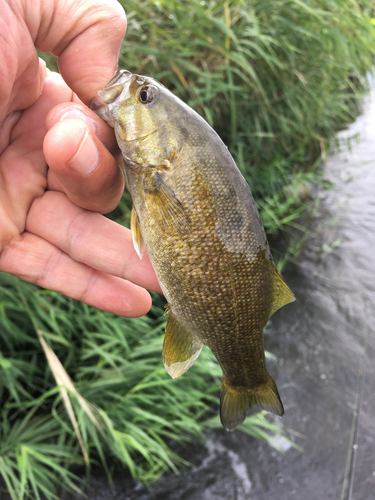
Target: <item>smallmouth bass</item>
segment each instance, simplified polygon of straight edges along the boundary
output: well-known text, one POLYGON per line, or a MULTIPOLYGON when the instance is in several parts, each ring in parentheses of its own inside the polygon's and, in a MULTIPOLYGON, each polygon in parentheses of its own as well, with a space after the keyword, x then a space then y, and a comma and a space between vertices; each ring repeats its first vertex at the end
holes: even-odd
POLYGON ((141 259, 146 247, 166 299, 168 316, 163 349, 163 359, 166 370, 174 379, 186 372, 195 361, 204 345, 211 349, 223 371, 220 411, 222 425, 230 432, 242 423, 249 408, 256 406, 281 416, 284 411, 276 385, 266 367, 263 343, 263 330, 270 316, 282 306, 296 299, 275 266, 258 212, 249 187, 221 139, 203 118, 158 82, 146 76, 134 75, 123 69, 97 95, 90 105, 114 130, 123 157, 126 175, 133 202, 131 223, 134 245, 141 259))

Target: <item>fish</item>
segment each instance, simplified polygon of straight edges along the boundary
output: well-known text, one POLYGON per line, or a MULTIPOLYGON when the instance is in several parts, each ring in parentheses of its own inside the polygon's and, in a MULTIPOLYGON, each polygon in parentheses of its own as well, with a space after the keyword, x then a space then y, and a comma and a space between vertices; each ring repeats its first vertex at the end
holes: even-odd
POLYGON ((167 303, 166 309, 167 319, 163 349, 163 359, 166 370, 174 378, 181 376, 193 365, 205 344, 213 352, 223 372, 220 403, 220 421, 226 430, 233 432, 244 420, 253 405, 282 417, 284 410, 277 387, 266 366, 263 338, 263 330, 270 316, 281 307, 296 299, 274 264, 264 228, 249 186, 220 137, 201 116, 160 83, 152 78, 122 70, 91 100, 90 107, 113 128, 123 158, 127 183, 132 197, 131 228, 134 246, 141 259, 146 248, 167 303))

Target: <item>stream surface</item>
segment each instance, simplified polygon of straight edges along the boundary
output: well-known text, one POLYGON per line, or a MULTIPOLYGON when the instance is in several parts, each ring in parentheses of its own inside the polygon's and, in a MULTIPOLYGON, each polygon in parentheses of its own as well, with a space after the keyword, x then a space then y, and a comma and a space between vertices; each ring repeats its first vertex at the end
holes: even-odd
POLYGON ((265 336, 266 349, 278 356, 278 362, 268 361, 269 370, 277 382, 285 408, 285 416, 277 421, 285 430, 291 429, 303 437, 288 435, 303 449, 303 453, 286 445, 283 454, 270 446, 240 432, 229 433, 220 430, 210 433, 205 444, 192 446, 187 457, 195 466, 178 476, 168 475, 160 479, 150 491, 140 484, 121 477, 114 478, 116 491, 109 490, 106 480, 92 478, 91 500, 292 500, 347 500, 348 457, 353 449, 356 455, 351 500, 370 500, 375 498, 375 336, 374 320, 375 284, 375 88, 364 103, 364 113, 346 130, 337 135, 340 141, 358 134, 349 148, 343 146, 331 154, 324 167, 325 177, 333 183, 332 189, 318 191, 322 200, 319 208, 320 216, 311 221, 312 234, 301 257, 282 273, 297 297, 296 302, 283 308, 273 316, 265 336), (359 390, 358 381, 361 372, 363 380, 358 435, 352 440, 359 390))

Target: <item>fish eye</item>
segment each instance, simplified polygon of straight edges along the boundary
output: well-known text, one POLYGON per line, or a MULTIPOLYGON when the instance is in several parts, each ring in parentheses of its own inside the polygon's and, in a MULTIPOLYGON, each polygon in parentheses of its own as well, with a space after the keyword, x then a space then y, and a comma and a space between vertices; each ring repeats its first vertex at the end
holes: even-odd
POLYGON ((148 104, 154 101, 155 96, 156 92, 155 89, 149 86, 145 86, 147 87, 143 87, 139 94, 139 99, 142 104, 148 104))

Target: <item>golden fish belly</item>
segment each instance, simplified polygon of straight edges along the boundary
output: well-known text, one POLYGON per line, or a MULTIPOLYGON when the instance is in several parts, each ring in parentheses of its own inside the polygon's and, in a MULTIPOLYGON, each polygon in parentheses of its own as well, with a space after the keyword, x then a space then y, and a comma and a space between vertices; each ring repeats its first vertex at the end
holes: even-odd
POLYGON ((266 368, 263 344, 263 330, 270 315, 287 302, 293 301, 293 296, 274 265, 260 218, 248 186, 222 143, 197 148, 189 142, 174 159, 172 168, 128 168, 127 174, 140 229, 152 263, 169 304, 169 313, 163 350, 164 366, 173 378, 182 375, 196 360, 203 345, 208 345, 223 369, 220 413, 222 424, 228 430, 234 430, 244 419, 249 408, 257 406, 279 415, 283 415, 283 408, 276 385, 266 368))
MULTIPOLYGON (((224 242, 218 236, 216 210, 207 186, 202 178, 198 175, 197 181, 190 186, 191 192, 179 195, 189 217, 189 223, 187 227, 162 223, 159 207, 149 202, 147 208, 147 217, 140 217, 142 232, 152 262, 171 310, 190 332, 211 349, 221 366, 227 381, 231 386, 253 387, 266 382, 268 375, 265 365, 263 345, 263 330, 270 314, 272 295, 272 274, 274 270, 274 264, 266 255, 266 249, 258 242, 252 259, 240 252, 228 251, 224 242)), ((245 239, 248 235, 239 233, 236 237, 245 239)), ((227 206, 226 210, 232 211, 236 209, 227 206)))

